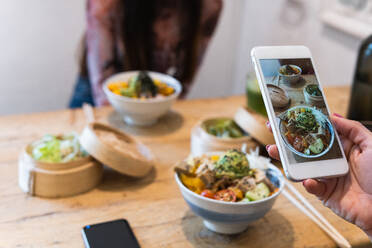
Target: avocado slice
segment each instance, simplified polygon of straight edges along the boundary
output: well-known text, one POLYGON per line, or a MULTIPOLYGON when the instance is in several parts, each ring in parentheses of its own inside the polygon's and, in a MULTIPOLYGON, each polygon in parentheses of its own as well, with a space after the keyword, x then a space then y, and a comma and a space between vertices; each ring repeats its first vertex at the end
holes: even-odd
POLYGON ((314 154, 318 154, 323 151, 324 145, 321 139, 319 138, 317 138, 315 142, 309 146, 309 148, 314 154))

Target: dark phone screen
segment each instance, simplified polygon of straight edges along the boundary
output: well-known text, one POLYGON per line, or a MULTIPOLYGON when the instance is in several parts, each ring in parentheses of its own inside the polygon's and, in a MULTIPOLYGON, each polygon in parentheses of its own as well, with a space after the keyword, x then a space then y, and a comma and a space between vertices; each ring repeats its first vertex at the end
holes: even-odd
POLYGON ((359 53, 353 84, 348 116, 348 118, 356 120, 362 122, 363 124, 372 126, 372 61, 372 35, 361 47, 359 53))
POLYGON ((83 228, 83 230, 85 237, 86 247, 89 248, 108 248, 106 247, 115 248, 140 248, 139 244, 134 235, 127 221, 123 219, 118 220, 91 225, 88 225, 83 228))

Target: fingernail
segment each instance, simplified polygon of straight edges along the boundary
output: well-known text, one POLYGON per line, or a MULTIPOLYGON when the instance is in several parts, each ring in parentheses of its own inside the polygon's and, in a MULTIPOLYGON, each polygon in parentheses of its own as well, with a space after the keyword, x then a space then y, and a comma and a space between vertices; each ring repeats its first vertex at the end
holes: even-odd
POLYGON ((335 113, 333 115, 340 118, 344 118, 342 115, 335 113))
POLYGON ((271 123, 269 121, 266 121, 266 126, 267 126, 271 123))
POLYGON ((266 150, 268 151, 270 147, 270 145, 266 145, 266 150))

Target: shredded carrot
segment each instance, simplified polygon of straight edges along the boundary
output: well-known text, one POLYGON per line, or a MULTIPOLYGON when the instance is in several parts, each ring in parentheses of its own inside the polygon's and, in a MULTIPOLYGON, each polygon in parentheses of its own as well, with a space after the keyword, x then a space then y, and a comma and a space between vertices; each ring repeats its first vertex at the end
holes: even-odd
POLYGON ((270 196, 276 193, 276 191, 277 193, 279 189, 277 188, 276 187, 274 191, 270 193, 270 196))

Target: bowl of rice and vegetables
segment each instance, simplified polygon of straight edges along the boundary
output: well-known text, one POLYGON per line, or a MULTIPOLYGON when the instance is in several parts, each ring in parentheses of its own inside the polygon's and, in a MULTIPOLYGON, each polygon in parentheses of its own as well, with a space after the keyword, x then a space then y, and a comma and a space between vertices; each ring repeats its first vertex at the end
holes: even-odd
POLYGON ((224 152, 214 152, 201 155, 203 156, 191 157, 177 164, 175 168, 175 179, 186 202, 194 213, 203 218, 204 223, 207 228, 213 231, 227 234, 238 233, 244 231, 250 223, 264 216, 271 208, 284 185, 283 177, 279 169, 270 163, 270 159, 258 155, 258 151, 247 154, 235 149, 224 152))

